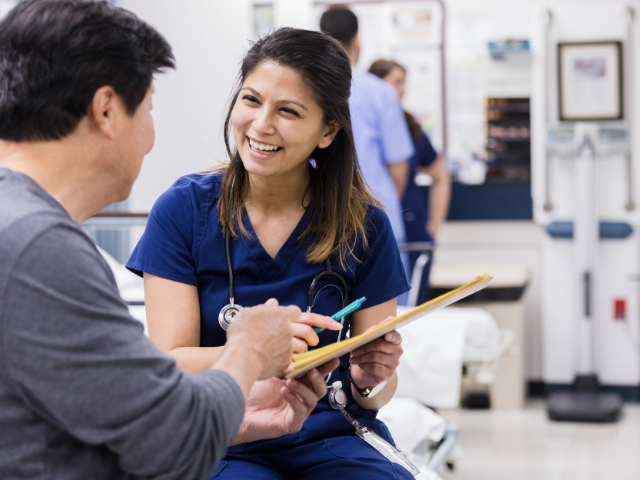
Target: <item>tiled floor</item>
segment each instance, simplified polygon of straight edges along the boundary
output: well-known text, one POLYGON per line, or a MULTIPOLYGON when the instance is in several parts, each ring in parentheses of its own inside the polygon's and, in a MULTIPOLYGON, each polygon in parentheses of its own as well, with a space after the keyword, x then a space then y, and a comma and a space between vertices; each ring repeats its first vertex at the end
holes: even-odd
POLYGON ((523 411, 482 411, 456 410, 440 412, 449 422, 460 427, 460 437, 458 443, 463 451, 464 457, 457 462, 455 473, 443 469, 440 473, 444 480, 640 480, 640 406, 633 404, 625 405, 623 416, 619 422, 614 424, 585 424, 552 422, 547 419, 544 404, 540 402, 531 404, 523 411))

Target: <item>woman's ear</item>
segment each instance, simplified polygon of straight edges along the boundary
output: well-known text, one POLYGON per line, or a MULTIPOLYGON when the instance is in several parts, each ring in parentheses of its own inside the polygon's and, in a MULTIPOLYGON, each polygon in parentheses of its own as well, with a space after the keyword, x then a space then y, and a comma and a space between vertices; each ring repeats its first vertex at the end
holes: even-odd
POLYGON ((322 138, 318 144, 318 148, 324 149, 331 145, 335 137, 341 128, 335 121, 334 121, 324 127, 323 132, 322 138))

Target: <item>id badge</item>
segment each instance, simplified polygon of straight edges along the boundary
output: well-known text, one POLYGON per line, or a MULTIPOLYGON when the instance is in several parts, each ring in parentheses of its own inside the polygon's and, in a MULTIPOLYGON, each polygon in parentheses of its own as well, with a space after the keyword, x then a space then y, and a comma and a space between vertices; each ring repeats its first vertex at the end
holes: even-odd
POLYGON ((379 452, 390 461, 400 465, 409 471, 414 476, 418 475, 420 471, 403 453, 374 432, 370 431, 366 427, 362 427, 356 430, 356 434, 379 452))
POLYGON ((420 471, 403 453, 374 432, 369 430, 351 417, 345 409, 347 401, 346 395, 341 388, 341 382, 334 382, 333 389, 329 393, 329 403, 335 409, 341 412, 346 419, 356 429, 356 434, 374 448, 386 458, 393 463, 400 465, 406 469, 414 476, 418 475, 420 471))

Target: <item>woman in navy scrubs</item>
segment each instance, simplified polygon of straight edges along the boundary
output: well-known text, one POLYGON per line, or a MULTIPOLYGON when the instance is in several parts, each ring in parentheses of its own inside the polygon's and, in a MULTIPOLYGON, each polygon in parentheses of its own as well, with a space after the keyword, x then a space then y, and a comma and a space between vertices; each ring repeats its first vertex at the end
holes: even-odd
MULTIPOLYGON (((414 143, 415 153, 410 159, 409 177, 406 190, 402 200, 403 218, 408 242, 433 242, 439 230, 446 219, 448 213, 451 191, 451 182, 449 174, 446 168, 444 158, 438 156, 429 139, 423 131, 420 125, 411 113, 405 112, 407 123, 414 143), (423 198, 414 180, 419 170, 431 176, 433 181, 429 191, 429 210, 428 212, 423 198)), ((396 89, 401 99, 405 96, 406 69, 397 62, 381 59, 372 63, 369 72, 384 80, 396 89)), ((432 261, 433 256, 425 267, 419 289, 417 303, 421 304, 429 300, 429 274, 432 261)), ((409 258, 412 271, 420 252, 411 252, 409 258)))
MULTIPOLYGON (((253 45, 243 60, 239 81, 225 125, 225 138, 230 158, 229 166, 180 178, 154 205, 144 234, 126 266, 144 277, 149 333, 156 345, 176 358, 179 367, 194 373, 211 367, 227 337, 217 318, 222 308, 229 303, 229 281, 225 249, 225 231, 230 233, 230 257, 234 278, 235 302, 245 307, 261 304, 273 297, 283 305, 295 305, 306 311, 308 290, 315 276, 330 267, 345 279, 350 300, 367 297, 361 308, 345 320, 343 331, 325 329, 315 338, 296 340, 296 351, 304 351, 306 344, 322 346, 336 342, 339 335, 358 335, 396 313, 396 298, 409 289, 389 220, 363 182, 356 156, 349 111, 351 72, 348 56, 340 44, 323 33, 287 28, 278 30, 253 45)), ((323 398, 298 432, 265 440, 253 438, 250 424, 241 427, 237 445, 231 446, 212 478, 294 479, 361 478, 375 479, 414 478, 406 469, 390 462, 357 435, 350 423, 323 398)), ((342 358, 330 381, 340 380, 348 396, 348 414, 392 443, 387 427, 376 418, 376 411, 393 397, 397 383, 396 370, 402 350, 400 334, 393 332, 342 358), (386 383, 374 397, 363 397, 361 390, 386 383)), ((247 401, 247 411, 264 413, 264 421, 276 420, 287 404, 282 379, 257 382, 247 401)), ((343 308, 343 285, 331 276, 324 276, 315 291, 311 312, 328 317, 343 308)))

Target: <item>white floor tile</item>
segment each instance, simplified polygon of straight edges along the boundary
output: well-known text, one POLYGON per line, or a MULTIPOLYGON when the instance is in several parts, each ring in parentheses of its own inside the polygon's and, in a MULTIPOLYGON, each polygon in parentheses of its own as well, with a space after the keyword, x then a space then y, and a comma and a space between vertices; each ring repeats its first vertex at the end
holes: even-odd
POLYGON ((464 451, 464 457, 456 463, 455 473, 444 469, 440 473, 444 480, 640 480, 640 405, 626 404, 622 419, 616 424, 585 424, 552 422, 546 417, 545 404, 537 402, 520 411, 498 411, 444 410, 439 412, 451 423, 460 427, 460 437, 458 443, 464 451))

